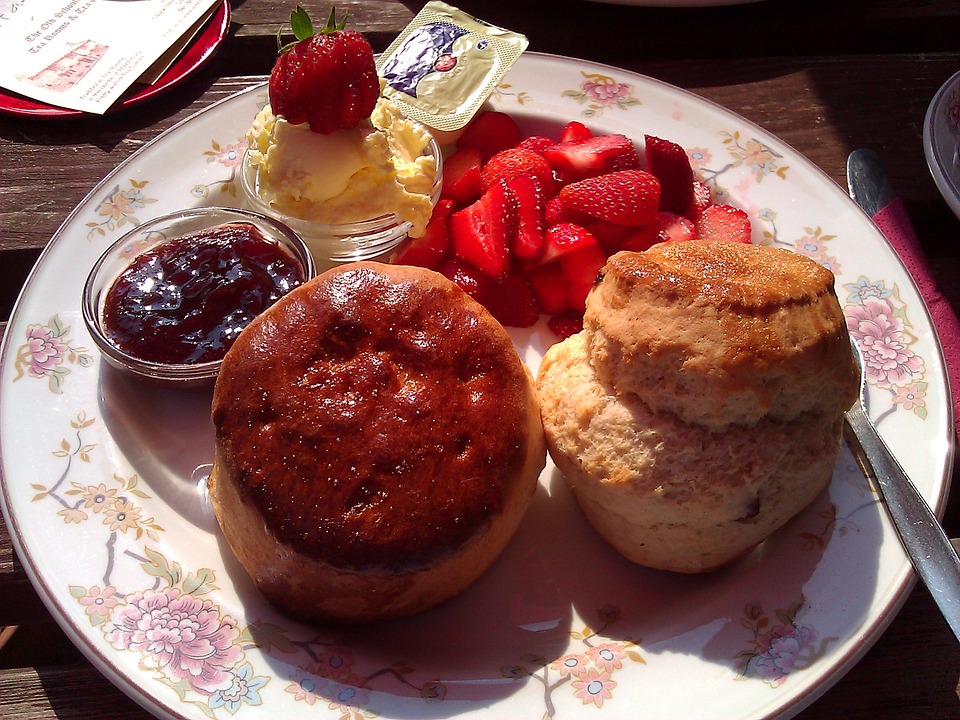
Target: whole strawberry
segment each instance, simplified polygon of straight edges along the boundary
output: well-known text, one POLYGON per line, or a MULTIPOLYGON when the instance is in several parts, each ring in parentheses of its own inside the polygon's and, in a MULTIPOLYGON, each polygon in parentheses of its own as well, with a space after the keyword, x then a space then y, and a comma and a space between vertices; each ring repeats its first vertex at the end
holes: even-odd
POLYGON ((379 83, 372 48, 360 32, 345 29, 345 19, 337 24, 333 8, 325 25, 316 35, 308 13, 299 5, 291 15, 291 26, 297 41, 281 48, 269 80, 269 96, 273 112, 293 124, 307 123, 314 132, 325 134, 355 127, 372 114, 379 95, 379 83))

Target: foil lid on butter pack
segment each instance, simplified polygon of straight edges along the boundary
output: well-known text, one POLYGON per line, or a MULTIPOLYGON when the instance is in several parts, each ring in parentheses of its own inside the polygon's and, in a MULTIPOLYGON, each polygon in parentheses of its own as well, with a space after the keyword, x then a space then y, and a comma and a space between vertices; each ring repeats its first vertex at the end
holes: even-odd
POLYGON ((378 72, 386 84, 382 94, 399 106, 405 115, 434 129, 454 132, 468 123, 528 45, 527 38, 520 34, 494 26, 473 17, 456 8, 434 0, 426 4, 377 61, 378 72))

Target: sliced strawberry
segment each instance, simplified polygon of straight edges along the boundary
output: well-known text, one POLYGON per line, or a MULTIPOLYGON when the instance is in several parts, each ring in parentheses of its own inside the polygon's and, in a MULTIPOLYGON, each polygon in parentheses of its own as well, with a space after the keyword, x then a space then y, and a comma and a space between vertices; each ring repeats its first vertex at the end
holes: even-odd
POLYGON ((696 224, 701 214, 704 209, 713 203, 712 193, 709 186, 705 183, 696 179, 693 184, 693 198, 690 206, 682 213, 696 224))
POLYGON ((522 134, 519 128, 511 117, 505 113, 494 111, 486 111, 477 115, 466 128, 456 143, 458 149, 473 148, 480 150, 484 163, 499 151, 514 147, 522 140, 522 134))
POLYGON ((509 268, 509 247, 516 229, 516 203, 512 192, 503 184, 499 183, 494 185, 476 202, 451 214, 448 220, 448 228, 452 249, 456 256, 473 265, 487 275, 496 278, 504 276, 509 268))
POLYGON ((655 218, 660 203, 660 184, 656 177, 642 170, 624 170, 582 180, 563 187, 559 195, 564 204, 575 210, 601 219, 620 224, 637 226, 647 224, 655 218))
POLYGON ((540 262, 548 263, 578 249, 587 247, 599 249, 596 238, 587 230, 581 226, 571 223, 561 223, 548 228, 544 236, 544 252, 540 262))
POLYGON ((523 139, 517 146, 519 148, 531 150, 542 154, 545 149, 558 143, 552 139, 545 136, 531 136, 523 139))
POLYGON ((663 241, 656 223, 651 224, 637 228, 633 228, 633 232, 623 238, 622 239, 619 246, 616 251, 643 252, 658 243, 663 241))
POLYGON ((552 317, 547 321, 548 328, 558 337, 563 340, 582 331, 583 327, 583 319, 582 315, 572 314, 565 314, 552 317))
POLYGON ((685 216, 673 213, 665 212, 659 212, 657 218, 656 223, 658 230, 659 241, 666 242, 671 242, 690 241, 696 239, 697 235, 697 230, 695 224, 685 216))
POLYGON ((442 274, 462 289, 465 293, 483 304, 490 294, 489 289, 492 281, 475 268, 452 256, 445 261, 436 269, 442 274))
POLYGON ((631 228, 631 232, 620 238, 619 246, 613 248, 606 245, 598 234, 598 239, 609 254, 622 250, 638 252, 645 251, 657 243, 693 240, 697 238, 695 224, 687 218, 683 216, 665 212, 659 212, 652 223, 636 228, 631 228))
POLYGON ((544 149, 543 154, 564 181, 594 176, 614 171, 640 168, 640 161, 632 141, 624 135, 614 134, 592 137, 584 140, 560 143, 544 149))
POLYGON ((408 239, 394 257, 393 262, 397 264, 413 265, 430 269, 437 269, 447 256, 449 245, 447 226, 445 217, 434 214, 428 223, 422 237, 408 239))
POLYGON ((440 219, 446 219, 452 212, 454 205, 453 201, 447 198, 440 197, 438 200, 431 215, 431 220, 440 219))
POLYGON ((538 179, 531 176, 521 175, 509 181, 506 186, 513 192, 517 211, 517 225, 511 248, 514 256, 522 261, 537 260, 544 250, 544 234, 545 230, 544 217, 545 195, 538 179))
POLYGON ((547 195, 551 195, 554 183, 552 170, 549 164, 543 156, 529 149, 511 148, 499 152, 483 165, 481 172, 481 183, 484 190, 488 189, 492 184, 501 181, 509 182, 513 178, 524 176, 535 177, 539 182, 542 189, 547 195))
POLYGON ((585 245, 565 254, 560 257, 560 266, 564 277, 568 303, 573 312, 584 313, 586 297, 595 282, 600 269, 606 264, 607 256, 598 245, 585 245))
POLYGON ((593 132, 582 123, 575 121, 570 121, 564 128, 560 136, 560 142, 575 142, 585 140, 594 137, 593 132))
POLYGON ((503 279, 492 284, 484 304, 494 317, 503 325, 507 327, 530 327, 538 320, 540 313, 540 308, 533 290, 526 278, 517 271, 513 271, 503 279))
POLYGON ((570 223, 581 226, 592 234, 607 253, 611 254, 620 249, 624 239, 636 231, 636 227, 628 226, 599 219, 578 211, 566 205, 561 198, 557 196, 547 201, 545 212, 545 220, 548 227, 564 223, 570 223))
POLYGON ((704 209, 696 226, 698 235, 701 240, 716 241, 728 241, 744 243, 750 243, 752 231, 750 220, 746 212, 728 204, 713 204, 704 209))
POLYGON ((660 210, 676 213, 681 213, 687 210, 693 200, 693 171, 685 150, 677 143, 646 134, 645 139, 645 155, 649 171, 659 179, 661 186, 660 210))
POLYGON ((479 197, 482 191, 481 174, 483 159, 480 151, 475 148, 465 148, 455 152, 445 159, 443 165, 443 182, 441 192, 441 198, 447 198, 458 204, 468 203, 479 197))
POLYGON ((571 223, 582 224, 588 216, 577 212, 570 208, 557 196, 547 200, 545 207, 545 222, 548 227, 563 223, 571 223))
POLYGON ((565 280, 559 262, 552 262, 534 267, 527 271, 527 277, 540 306, 541 311, 546 314, 555 315, 566 312, 569 308, 565 280))
POLYGON ((647 226, 636 227, 614 223, 599 219, 587 217, 581 224, 591 232, 607 255, 611 255, 621 250, 632 250, 636 249, 632 240, 633 237, 646 231, 647 226))

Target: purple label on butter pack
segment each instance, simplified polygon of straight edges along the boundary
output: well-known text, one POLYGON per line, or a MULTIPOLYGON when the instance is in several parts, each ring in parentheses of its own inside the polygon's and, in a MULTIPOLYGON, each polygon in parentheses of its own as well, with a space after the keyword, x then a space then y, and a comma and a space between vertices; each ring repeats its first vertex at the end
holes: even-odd
POLYGON ((456 66, 457 59, 453 52, 453 42, 466 34, 466 29, 444 22, 436 22, 425 25, 417 29, 406 38, 381 69, 380 74, 390 87, 414 98, 417 98, 417 87, 421 79, 435 72, 448 72, 456 66))
POLYGON ((434 129, 452 131, 464 127, 494 90, 497 84, 527 46, 527 39, 522 35, 488 24, 441 2, 428 2, 378 60, 378 72, 385 83, 384 95, 399 106, 405 115, 434 129))

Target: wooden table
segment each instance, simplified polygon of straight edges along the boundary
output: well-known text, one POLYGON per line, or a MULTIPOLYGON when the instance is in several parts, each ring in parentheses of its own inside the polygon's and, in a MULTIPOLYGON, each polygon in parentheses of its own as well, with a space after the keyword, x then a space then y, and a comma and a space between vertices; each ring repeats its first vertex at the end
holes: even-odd
MULTIPOLYGON (((625 67, 688 89, 758 123, 808 157, 843 186, 848 152, 865 145, 879 152, 909 211, 937 278, 955 308, 960 310, 960 225, 938 193, 924 162, 920 131, 927 106, 938 87, 960 67, 960 4, 953 0, 837 2, 833 0, 777 0, 719 8, 644 8, 555 0, 549 3, 464 0, 457 5, 468 12, 527 35, 536 51, 581 57, 625 67)), ((179 88, 131 112, 66 122, 0 117, 0 254, 0 322, 4 325, 29 269, 62 221, 106 173, 163 130, 214 102, 263 79, 273 63, 276 27, 289 15, 290 5, 272 0, 243 0, 234 7, 230 36, 212 61, 179 88)), ((0 624, 20 627, 0 653, 0 718, 144 718, 148 715, 91 666, 60 630, 32 588, 13 551, 7 530, 0 524, 0 624)), ((800 717, 858 719, 960 718, 956 687, 960 671, 960 649, 924 587, 916 587, 892 625, 860 663, 800 717)), ((338 6, 349 11, 351 26, 367 34, 376 51, 382 50, 413 16, 421 4, 381 0, 351 0, 338 6)), ((960 491, 953 492, 943 521, 950 536, 960 535, 960 491)), ((326 6, 309 3, 314 18, 326 13, 326 6)))

